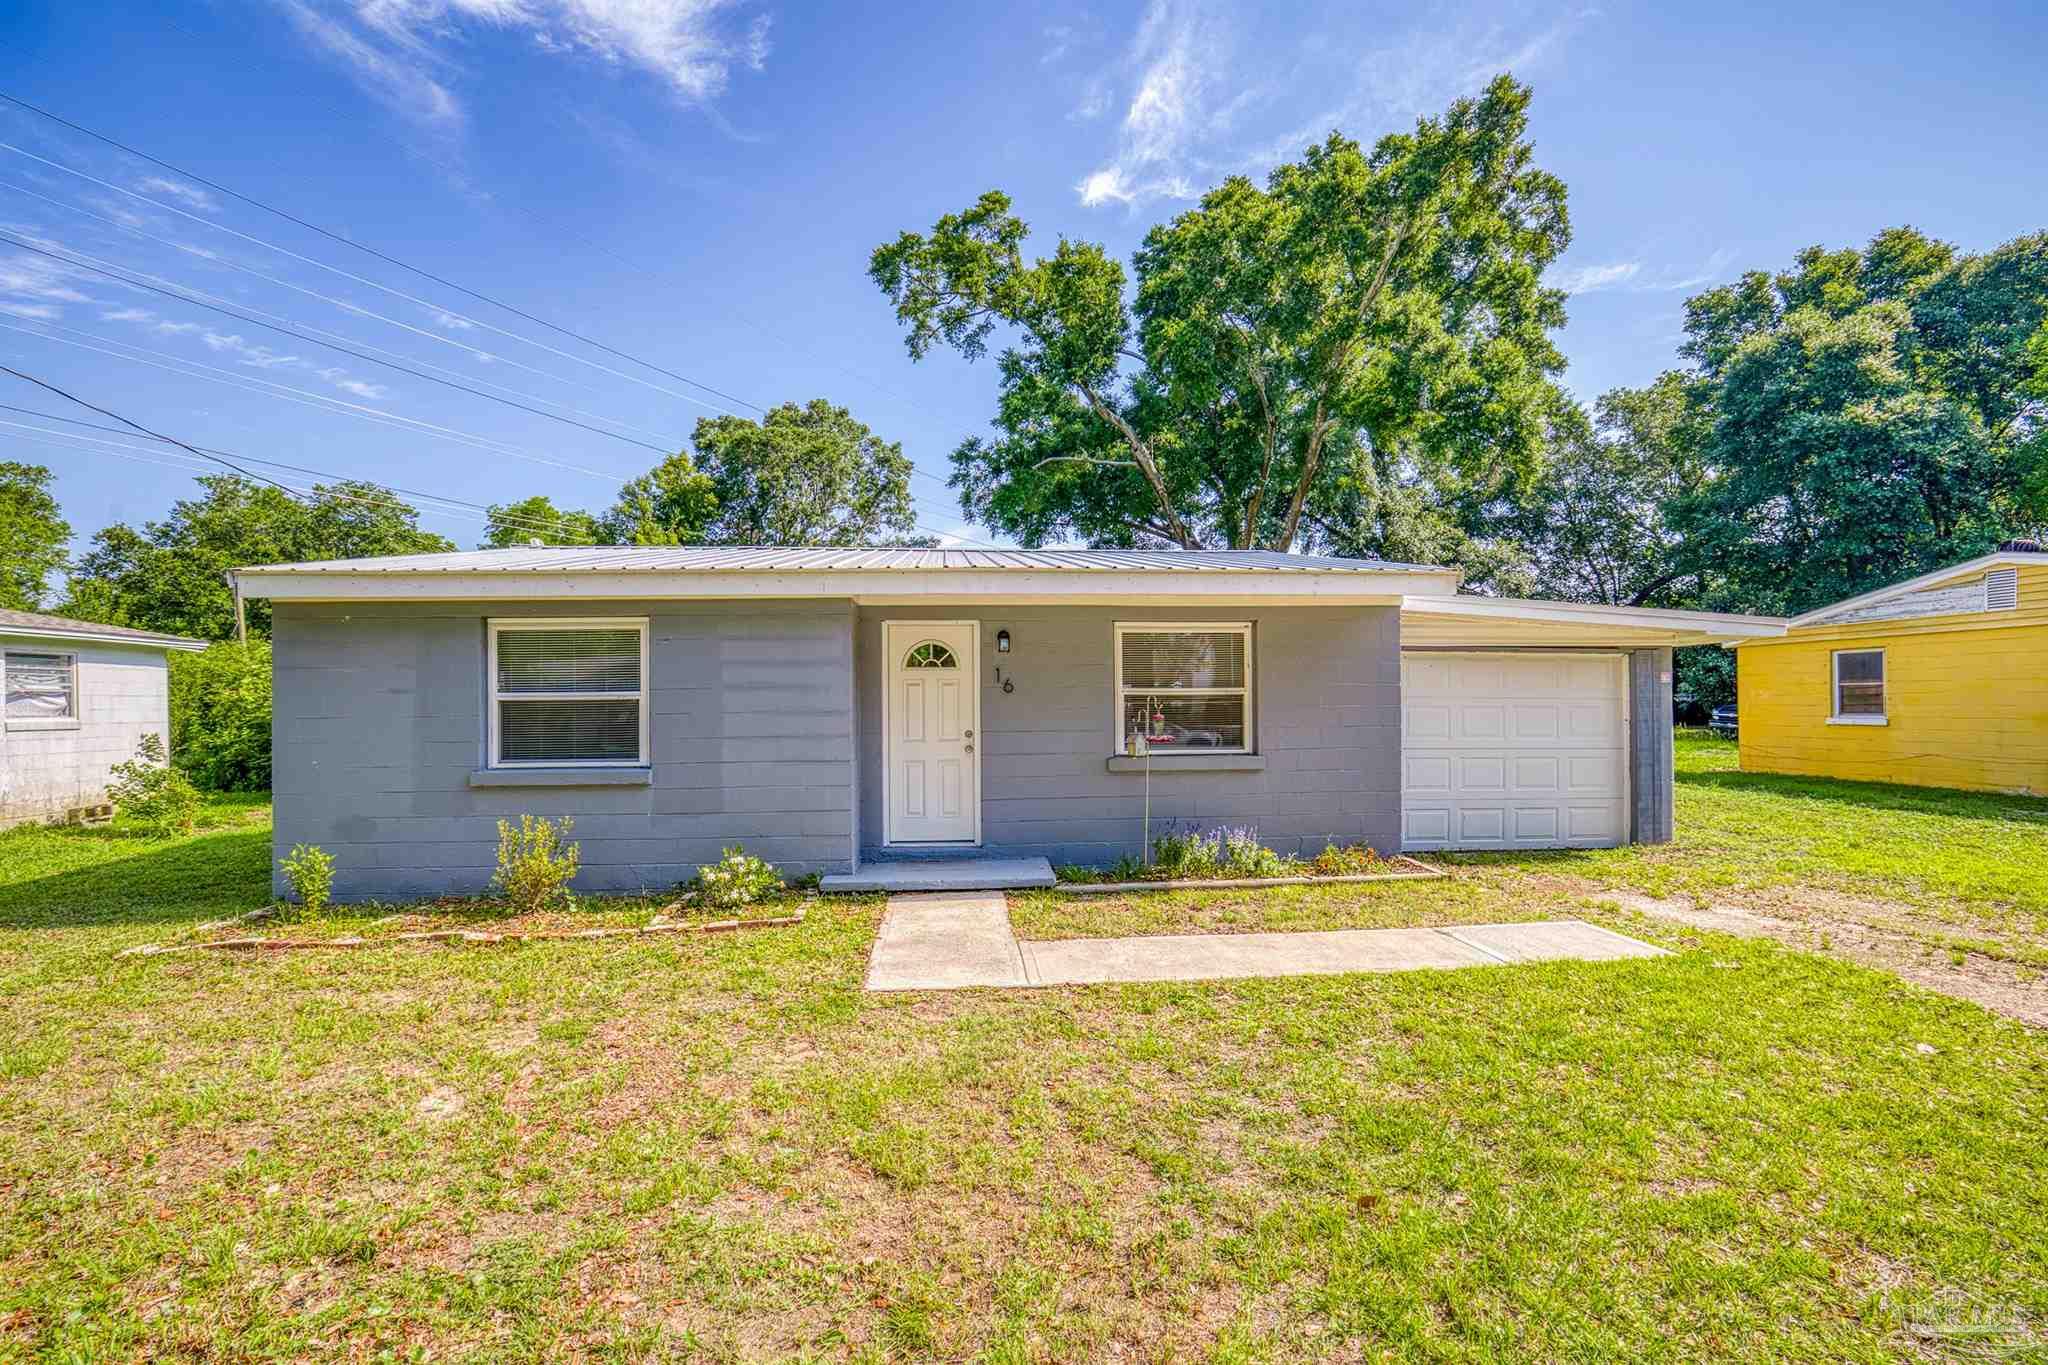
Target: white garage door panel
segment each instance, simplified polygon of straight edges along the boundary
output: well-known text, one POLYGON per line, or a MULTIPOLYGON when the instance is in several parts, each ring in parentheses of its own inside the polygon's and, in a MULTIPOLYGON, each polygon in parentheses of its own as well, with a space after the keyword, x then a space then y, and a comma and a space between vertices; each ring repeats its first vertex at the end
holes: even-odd
POLYGON ((1626 671, 1621 655, 1412 654, 1403 655, 1404 780, 1403 833, 1405 846, 1415 850, 1612 846, 1627 837, 1626 671))

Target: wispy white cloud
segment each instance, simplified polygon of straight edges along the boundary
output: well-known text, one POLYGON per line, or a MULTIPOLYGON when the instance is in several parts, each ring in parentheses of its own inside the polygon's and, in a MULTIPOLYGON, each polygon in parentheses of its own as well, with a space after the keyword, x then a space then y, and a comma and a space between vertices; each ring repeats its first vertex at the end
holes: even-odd
POLYGON ((765 70, 767 60, 773 50, 769 35, 773 24, 772 16, 765 13, 756 17, 748 27, 744 51, 746 63, 751 70, 758 72, 765 70))
POLYGON ((336 19, 299 0, 276 0, 309 42, 342 65, 369 94, 411 121, 439 131, 449 131, 463 123, 463 108, 453 92, 434 74, 428 53, 412 48, 391 49, 375 43, 345 21, 336 19))
POLYGON ((77 273, 61 263, 42 256, 20 253, 0 259, 0 296, 20 301, 55 305, 90 302, 89 296, 74 285, 77 273))
POLYGON ((1139 205, 1154 199, 1194 197, 1194 188, 1233 173, 1259 175, 1337 129, 1366 142, 1479 90, 1503 70, 1525 79, 1558 63, 1573 32, 1597 12, 1571 9, 1537 22, 1426 21, 1388 37, 1381 28, 1309 35, 1299 46, 1234 41, 1239 24, 1219 8, 1232 0, 1151 0, 1124 56, 1088 84, 1068 118, 1083 122, 1107 112, 1118 89, 1125 104, 1114 153, 1075 182, 1084 206, 1139 205))
POLYGON ((437 311, 433 316, 434 323, 442 328, 453 331, 471 330, 476 324, 468 319, 454 315, 444 311, 437 311))
POLYGON ((1640 262, 1628 261, 1607 264, 1572 267, 1557 271, 1550 279, 1550 284, 1574 295, 1614 288, 1624 284, 1638 275, 1642 268, 1640 262))
POLYGON ((1082 177, 1075 187, 1083 205, 1135 204, 1163 197, 1189 197, 1188 170, 1197 153, 1199 136, 1216 129, 1210 101, 1223 85, 1230 46, 1222 23, 1191 0, 1151 0, 1125 59, 1131 87, 1113 159, 1082 177))
POLYGON ((172 178, 152 175, 143 178, 133 187, 140 193, 157 195, 176 199, 190 208, 206 212, 218 212, 218 204, 213 195, 203 189, 172 178))
POLYGON ((464 41, 478 30, 523 34, 540 51, 567 56, 579 56, 652 74, 685 100, 702 104, 724 92, 735 69, 763 70, 771 52, 772 16, 763 12, 740 24, 741 0, 274 0, 314 45, 346 68, 367 91, 411 120, 445 132, 461 124, 465 110, 453 87, 463 73, 457 56, 464 41))
POLYGON ((318 363, 293 353, 286 353, 258 343, 251 343, 238 333, 223 333, 199 322, 168 319, 140 306, 105 310, 99 315, 103 321, 131 324, 155 336, 177 337, 193 336, 214 353, 233 357, 237 364, 260 370, 288 369, 310 373, 339 390, 362 398, 381 398, 389 391, 383 386, 354 378, 344 368, 318 363))
POLYGON ((51 304, 35 304, 8 301, 0 303, 0 313, 31 320, 53 320, 62 316, 61 309, 51 304))
POLYGON ((1062 60, 1072 48, 1076 35, 1076 29, 1069 24, 1048 25, 1043 31, 1047 45, 1039 59, 1041 65, 1053 65, 1062 60))
POLYGON ((389 391, 385 386, 349 377, 346 372, 336 367, 327 367, 315 371, 318 375, 342 391, 367 400, 383 398, 389 391))

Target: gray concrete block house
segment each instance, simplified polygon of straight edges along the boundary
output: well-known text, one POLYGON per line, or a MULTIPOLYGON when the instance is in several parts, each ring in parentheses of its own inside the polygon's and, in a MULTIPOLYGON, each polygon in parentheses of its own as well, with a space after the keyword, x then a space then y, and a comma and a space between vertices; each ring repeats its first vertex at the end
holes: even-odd
POLYGON ((843 874, 881 861, 949 854, 1103 863, 1140 850, 1144 822, 1250 825, 1283 853, 1361 841, 1383 851, 1611 845, 1671 836, 1671 647, 1779 633, 1782 623, 1760 618, 1459 596, 1457 572, 1425 566, 1252 551, 1039 551, 598 547, 515 549, 268 566, 239 570, 238 589, 273 603, 276 842, 321 844, 337 857, 337 892, 355 899, 478 890, 491 878, 498 818, 526 813, 575 816, 586 890, 668 888, 736 843, 794 873, 843 874))

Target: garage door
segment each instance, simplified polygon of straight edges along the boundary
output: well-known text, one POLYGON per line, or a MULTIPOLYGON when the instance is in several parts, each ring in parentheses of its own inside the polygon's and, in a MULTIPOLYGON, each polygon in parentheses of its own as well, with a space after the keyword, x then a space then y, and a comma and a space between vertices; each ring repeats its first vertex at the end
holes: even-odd
POLYGON ((1628 833, 1625 659, 1619 655, 1457 654, 1416 651, 1403 654, 1403 839, 1409 850, 1612 846, 1625 842, 1628 833))

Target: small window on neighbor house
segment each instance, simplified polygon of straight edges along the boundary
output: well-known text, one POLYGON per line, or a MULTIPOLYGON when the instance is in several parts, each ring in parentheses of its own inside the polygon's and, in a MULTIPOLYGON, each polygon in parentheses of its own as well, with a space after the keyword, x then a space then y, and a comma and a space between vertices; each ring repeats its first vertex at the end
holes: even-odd
POLYGON ((1120 624, 1115 627, 1119 751, 1133 734, 1145 738, 1156 755, 1193 750, 1251 751, 1251 627, 1249 623, 1120 624))
POLYGON ((556 766, 641 765, 647 761, 647 623, 643 618, 597 620, 492 622, 489 627, 491 684, 490 753, 492 766, 556 766))
POLYGON ((78 718, 75 655, 54 653, 7 652, 0 662, 0 671, 4 671, 4 720, 10 724, 32 725, 37 722, 72 722, 78 718))
POLYGON ((1883 650, 1861 650, 1857 651, 1838 651, 1833 654, 1834 676, 1834 718, 1853 721, 1882 721, 1886 715, 1885 692, 1885 654, 1883 650))
POLYGON ((2017 569, 2008 568, 1992 571, 1985 576, 1986 601, 1985 606, 1986 611, 2013 610, 2017 608, 2017 569))

